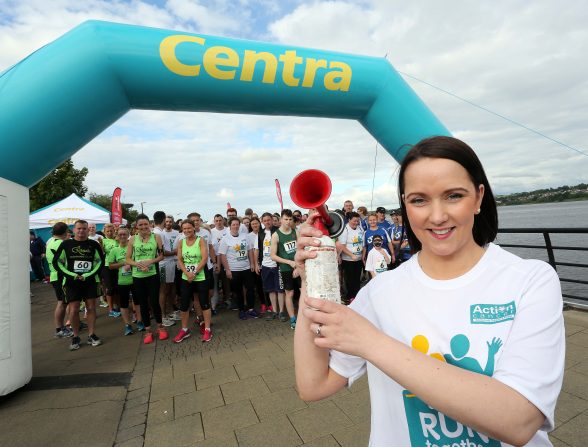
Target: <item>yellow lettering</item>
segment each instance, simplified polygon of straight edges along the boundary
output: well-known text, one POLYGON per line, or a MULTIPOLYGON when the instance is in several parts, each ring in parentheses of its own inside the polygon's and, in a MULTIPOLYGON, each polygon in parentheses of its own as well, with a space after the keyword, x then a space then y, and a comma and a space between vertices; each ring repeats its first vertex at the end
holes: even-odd
POLYGON ((176 56, 176 48, 180 43, 187 42, 192 42, 200 45, 204 45, 205 39, 195 36, 181 35, 167 36, 160 44, 160 56, 165 66, 174 73, 183 76, 199 76, 200 64, 190 65, 185 64, 179 61, 176 56))
POLYGON ((296 50, 288 50, 283 54, 279 56, 279 60, 284 64, 282 75, 283 81, 286 85, 296 87, 299 83, 299 79, 294 77, 295 66, 298 64, 303 62, 303 58, 296 56, 296 50))
POLYGON ((243 65, 240 77, 240 81, 252 81, 256 63, 260 60, 264 62, 264 68, 262 82, 274 84, 277 70, 277 61, 275 56, 268 52, 262 52, 258 53, 250 50, 245 50, 243 65))
POLYGON ((225 80, 232 80, 235 76, 236 70, 222 70, 218 68, 219 66, 230 67, 239 67, 239 55, 231 48, 220 46, 215 46, 208 49, 205 53, 203 59, 203 64, 204 68, 209 75, 215 78, 225 80))
POLYGON ((334 68, 338 68, 342 70, 332 71, 327 73, 324 78, 324 84, 325 88, 329 90, 333 90, 348 91, 350 85, 352 74, 351 68, 346 63, 334 61, 329 64, 330 69, 334 68))
POLYGON ((326 60, 322 59, 317 60, 313 58, 307 58, 303 81, 302 82, 302 87, 312 87, 314 84, 315 75, 318 68, 327 68, 327 64, 326 60))

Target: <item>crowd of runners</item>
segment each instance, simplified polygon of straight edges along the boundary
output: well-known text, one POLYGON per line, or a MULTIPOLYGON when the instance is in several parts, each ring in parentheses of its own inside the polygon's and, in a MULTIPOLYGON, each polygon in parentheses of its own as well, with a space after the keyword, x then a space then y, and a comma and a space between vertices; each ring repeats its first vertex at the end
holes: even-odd
MULTIPOLYGON (((96 306, 107 307, 109 317, 121 319, 125 337, 143 331, 145 344, 167 340, 172 326, 178 325, 172 340, 178 344, 196 332, 204 343, 213 339, 212 319, 222 309, 233 309, 240 320, 261 318, 288 323, 293 330, 296 326, 297 302, 300 292, 300 281, 295 271, 294 258, 299 227, 309 216, 300 211, 285 209, 280 213, 265 212, 259 216, 248 208, 240 218, 235 208, 228 208, 226 215, 216 214, 208 225, 197 212, 190 213, 184 220, 178 220, 162 211, 155 212, 152 219, 141 213, 129 227, 106 224, 99 233, 95 225, 79 219, 71 229, 63 222, 56 223, 46 246, 31 232, 31 264, 36 276, 40 277, 39 257, 46 257, 50 272, 49 281, 54 288, 57 301, 54 315, 55 338, 71 338, 69 350, 78 350, 81 344, 80 331, 88 329, 87 345, 98 346, 103 342, 96 333, 96 306)), ((346 201, 342 209, 346 223, 343 233, 335 240, 339 257, 343 301, 347 304, 352 302, 362 285, 381 272, 394 268, 409 258, 411 253, 398 210, 392 210, 388 221, 385 208, 378 207, 374 213, 368 213, 364 206, 355 211, 352 201, 346 201)))

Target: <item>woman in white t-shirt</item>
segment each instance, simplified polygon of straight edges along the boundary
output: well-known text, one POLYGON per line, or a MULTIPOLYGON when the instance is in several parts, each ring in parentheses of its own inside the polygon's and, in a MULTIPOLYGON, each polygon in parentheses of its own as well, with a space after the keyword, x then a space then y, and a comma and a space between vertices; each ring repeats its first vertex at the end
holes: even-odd
MULTIPOLYGON (((543 261, 523 260, 493 244, 498 228, 496 204, 481 163, 469 145, 450 137, 433 137, 420 142, 407 152, 399 172, 399 199, 409 242, 415 255, 395 270, 381 273, 362 289, 350 307, 301 295, 301 305, 294 346, 297 387, 302 398, 307 401, 319 400, 332 395, 367 372, 372 406, 370 445, 428 446, 441 445, 504 447, 512 445, 552 446, 546 433, 553 429, 555 407, 563 379, 565 341, 560 283, 554 269, 543 261)), ((304 261, 316 255, 305 250, 321 234, 306 224, 298 241, 297 268, 304 278, 304 261)))

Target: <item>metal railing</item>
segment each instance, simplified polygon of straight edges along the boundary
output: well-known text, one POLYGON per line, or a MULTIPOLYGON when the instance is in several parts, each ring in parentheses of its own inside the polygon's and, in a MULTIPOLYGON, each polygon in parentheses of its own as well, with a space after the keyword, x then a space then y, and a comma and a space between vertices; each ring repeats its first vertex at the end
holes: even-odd
MULTIPOLYGON (((581 252, 588 252, 588 238, 586 238, 586 245, 582 246, 560 245, 553 245, 551 239, 551 235, 556 234, 588 234, 588 228, 500 228, 497 233, 514 234, 542 234, 546 245, 516 244, 500 243, 500 247, 507 248, 541 249, 547 251, 548 261, 557 272, 559 266, 572 267, 581 269, 585 269, 586 274, 585 278, 588 278, 588 264, 573 262, 565 262, 557 260, 555 251, 559 250, 581 252)), ((565 303, 569 305, 588 308, 588 296, 582 296, 562 293, 565 303)), ((558 272, 561 283, 570 283, 588 285, 588 280, 568 278, 564 277, 558 272)))

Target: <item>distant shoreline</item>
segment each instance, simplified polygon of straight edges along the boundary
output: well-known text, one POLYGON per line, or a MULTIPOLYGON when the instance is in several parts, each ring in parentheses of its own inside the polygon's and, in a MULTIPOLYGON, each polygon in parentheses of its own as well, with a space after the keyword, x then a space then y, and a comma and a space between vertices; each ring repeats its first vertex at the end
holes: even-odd
POLYGON ((561 200, 549 201, 533 201, 501 203, 497 199, 497 206, 501 207, 502 206, 514 206, 521 205, 544 204, 549 204, 567 202, 571 202, 588 201, 588 197, 581 197, 577 198, 570 198, 561 200))
POLYGON ((564 185, 556 188, 540 189, 532 191, 502 195, 496 195, 496 201, 499 206, 504 206, 528 204, 539 203, 553 203, 588 200, 588 184, 581 183, 573 186, 564 185))

